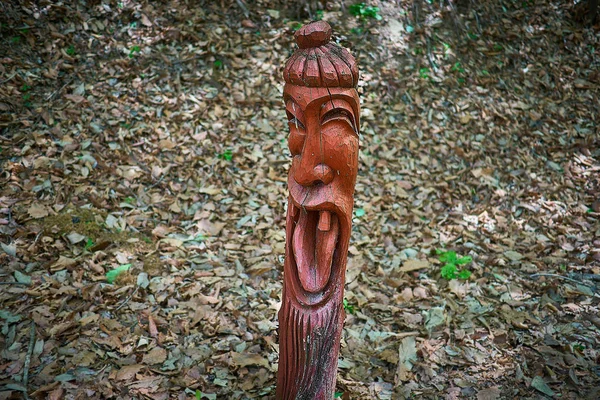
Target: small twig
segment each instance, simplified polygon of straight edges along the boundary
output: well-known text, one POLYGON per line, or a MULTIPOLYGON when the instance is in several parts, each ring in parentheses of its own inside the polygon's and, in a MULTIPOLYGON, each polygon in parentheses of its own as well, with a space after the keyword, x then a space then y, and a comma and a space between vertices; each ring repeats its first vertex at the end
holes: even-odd
POLYGON ((29 283, 19 282, 0 281, 0 285, 19 285, 30 286, 30 284, 29 283))
POLYGON ((46 101, 50 101, 54 97, 63 89, 73 81, 73 79, 69 79, 66 83, 54 92, 49 95, 46 99, 46 101))
POLYGON ((405 332, 399 333, 392 335, 396 338, 403 338, 411 336, 416 336, 420 335, 420 332, 416 331, 412 331, 410 332, 405 332))
POLYGON ((536 273, 538 274, 534 274, 530 275, 530 278, 535 278, 543 276, 544 277, 553 277, 561 279, 568 281, 585 286, 595 289, 596 289, 596 287, 592 285, 587 284, 575 279, 556 274, 544 273, 536 273))
POLYGON ((578 273, 570 273, 569 275, 570 277, 584 279, 596 281, 600 281, 600 275, 598 274, 578 273))
POLYGON ((167 174, 163 174, 156 182, 144 190, 146 192, 151 189, 159 185, 163 180, 167 174))
POLYGON ((139 288, 139 286, 136 286, 135 290, 131 293, 131 295, 126 298, 115 310, 115 312, 122 308, 125 304, 126 305, 137 292, 139 288))
POLYGON ((244 1, 242 0, 236 0, 236 2, 241 9, 244 14, 246 18, 250 18, 249 17, 250 14, 248 9, 244 3, 244 1))
POLYGON ((0 82, 0 84, 4 84, 4 83, 8 82, 18 74, 16 72, 11 75, 11 76, 0 82))
POLYGON ((432 72, 436 75, 437 67, 432 58, 431 53, 431 46, 429 37, 426 33, 425 35, 427 48, 427 52, 428 60, 432 69, 432 72))
POLYGON ((24 370, 23 375, 22 384, 24 388, 24 395, 26 399, 29 399, 27 388, 29 376, 29 370, 31 359, 33 353, 35 341, 36 333, 35 326, 35 322, 32 320, 30 324, 30 338, 28 351, 26 357, 24 364, 24 370))

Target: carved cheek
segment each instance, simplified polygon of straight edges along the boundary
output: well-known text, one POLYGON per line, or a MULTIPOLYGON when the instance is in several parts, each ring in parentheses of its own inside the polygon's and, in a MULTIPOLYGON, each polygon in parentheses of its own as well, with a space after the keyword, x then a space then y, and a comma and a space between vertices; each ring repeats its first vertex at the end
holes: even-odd
POLYGON ((306 136, 306 134, 300 129, 294 127, 290 127, 290 134, 288 140, 288 146, 292 156, 301 155, 306 136))
POLYGON ((324 143, 325 155, 326 164, 334 170, 334 177, 353 178, 357 175, 358 155, 358 139, 354 133, 348 125, 343 123, 330 124, 322 130, 324 143))

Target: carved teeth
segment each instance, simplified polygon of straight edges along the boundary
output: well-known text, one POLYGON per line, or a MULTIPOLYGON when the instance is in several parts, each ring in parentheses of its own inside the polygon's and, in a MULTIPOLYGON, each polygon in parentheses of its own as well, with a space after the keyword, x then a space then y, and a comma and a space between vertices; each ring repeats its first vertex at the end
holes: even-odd
POLYGON ((326 232, 331 229, 331 213, 328 211, 323 211, 319 213, 318 231, 326 232))

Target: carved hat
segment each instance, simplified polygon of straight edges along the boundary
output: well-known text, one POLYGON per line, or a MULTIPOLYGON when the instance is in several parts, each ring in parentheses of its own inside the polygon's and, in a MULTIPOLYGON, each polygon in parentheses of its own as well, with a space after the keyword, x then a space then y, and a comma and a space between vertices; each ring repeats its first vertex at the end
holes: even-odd
POLYGON ((355 59, 348 51, 334 43, 330 43, 332 30, 329 24, 323 21, 316 21, 305 25, 295 33, 295 40, 299 47, 286 63, 284 70, 285 83, 309 87, 331 87, 356 88, 358 81, 358 69, 355 59))

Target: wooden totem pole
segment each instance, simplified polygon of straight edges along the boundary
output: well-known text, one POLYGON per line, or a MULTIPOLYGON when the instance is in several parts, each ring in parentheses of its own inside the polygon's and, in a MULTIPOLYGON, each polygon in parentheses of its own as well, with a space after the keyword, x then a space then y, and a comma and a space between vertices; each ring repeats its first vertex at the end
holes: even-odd
POLYGON ((280 350, 277 389, 277 400, 331 400, 334 396, 339 348, 344 318, 343 299, 347 254, 351 230, 354 191, 358 167, 359 135, 359 100, 356 88, 358 81, 358 69, 354 58, 344 49, 330 42, 332 29, 325 21, 308 23, 295 33, 295 39, 299 48, 287 62, 284 71, 284 100, 289 122, 289 148, 293 158, 288 179, 289 194, 286 224, 286 247, 282 306, 279 313, 279 336, 280 350))

